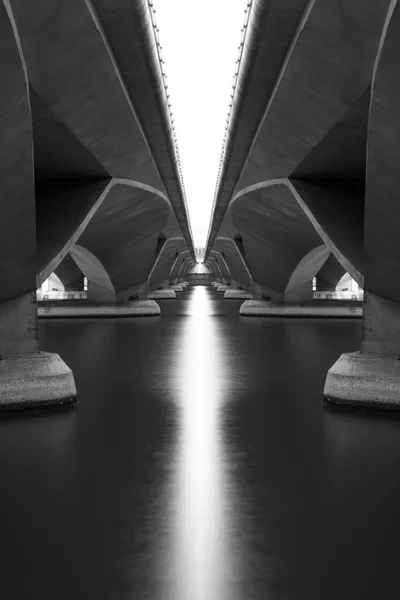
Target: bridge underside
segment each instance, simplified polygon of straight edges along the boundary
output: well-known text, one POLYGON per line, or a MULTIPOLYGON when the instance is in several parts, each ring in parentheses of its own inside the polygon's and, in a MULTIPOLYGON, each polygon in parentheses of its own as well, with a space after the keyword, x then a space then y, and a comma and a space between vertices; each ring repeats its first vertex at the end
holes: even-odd
POLYGON ((38 349, 36 290, 55 271, 66 287, 82 289, 84 276, 88 281, 88 294, 90 302, 128 305, 131 314, 143 314, 140 302, 147 302, 151 287, 168 278, 177 254, 185 251, 194 262, 194 252, 178 155, 154 20, 154 11, 146 0, 117 1, 111 11, 102 0, 59 3, 37 2, 34 11, 28 10, 24 0, 0 1, 1 31, 0 65, 3 87, 1 98, 0 259, 0 376, 5 382, 5 404, 22 407, 34 404, 47 388, 43 404, 71 402, 76 394, 72 374, 59 357, 45 356, 38 349), (18 373, 21 356, 25 356, 23 369, 32 375, 29 390, 18 373), (45 385, 43 377, 45 372, 50 373, 45 385))
POLYGON ((206 262, 220 253, 226 264, 233 287, 239 282, 252 292, 253 299, 283 303, 300 303, 312 299, 312 281, 316 278, 318 290, 332 290, 346 271, 364 289, 363 336, 360 353, 343 356, 328 374, 324 395, 326 402, 363 407, 400 408, 400 374, 397 358, 400 354, 400 264, 396 223, 400 212, 397 200, 399 120, 400 109, 396 67, 400 54, 400 6, 392 1, 356 0, 342 4, 325 0, 306 2, 254 0, 250 12, 242 57, 239 66, 206 250, 206 262), (229 244, 237 253, 225 251, 229 244))

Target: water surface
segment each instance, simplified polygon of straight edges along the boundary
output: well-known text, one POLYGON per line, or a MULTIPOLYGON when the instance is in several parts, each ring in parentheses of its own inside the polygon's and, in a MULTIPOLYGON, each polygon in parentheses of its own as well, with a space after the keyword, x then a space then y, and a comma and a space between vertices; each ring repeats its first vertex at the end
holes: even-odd
POLYGON ((161 318, 48 320, 39 323, 43 350, 58 352, 73 369, 80 397, 80 408, 0 421, 0 521, 2 536, 1 589, 5 600, 28 598, 47 600, 224 600, 395 599, 400 595, 397 565, 400 530, 400 420, 322 410, 320 402, 326 371, 342 352, 357 350, 360 342, 360 320, 286 319, 239 317, 239 301, 225 301, 211 288, 191 288, 173 301, 163 301, 161 318))

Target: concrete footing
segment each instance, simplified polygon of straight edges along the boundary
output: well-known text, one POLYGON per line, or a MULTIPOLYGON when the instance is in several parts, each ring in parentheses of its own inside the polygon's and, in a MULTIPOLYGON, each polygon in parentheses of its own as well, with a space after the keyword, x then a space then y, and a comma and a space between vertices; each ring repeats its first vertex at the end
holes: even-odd
POLYGON ((183 286, 179 284, 180 285, 172 285, 171 288, 173 291, 177 292, 181 292, 185 289, 184 288, 183 286))
POLYGON ((329 405, 345 408, 351 408, 370 409, 388 411, 400 411, 400 362, 397 356, 377 354, 364 354, 357 352, 342 355, 328 372, 323 394, 323 403, 329 405))
POLYGON ((271 302, 259 300, 247 300, 241 306, 239 311, 240 315, 249 316, 282 317, 300 317, 339 318, 351 318, 362 317, 362 306, 340 305, 335 306, 329 305, 282 305, 271 302))
POLYGON ((61 317, 66 318, 89 317, 124 317, 147 316, 155 316, 161 313, 160 307, 154 300, 139 300, 128 304, 118 305, 70 305, 66 302, 57 306, 38 306, 38 317, 43 318, 48 318, 61 317))
POLYGON ((230 286, 224 285, 218 285, 218 286, 214 288, 219 292, 226 292, 226 291, 231 289, 230 286))
POLYGON ((252 293, 244 290, 230 289, 229 289, 225 292, 224 297, 224 299, 251 299, 252 297, 252 293))
POLYGON ((149 292, 149 299, 174 299, 176 298, 176 294, 174 290, 172 289, 163 289, 161 290, 156 290, 149 292))
POLYGON ((9 411, 26 410, 38 408, 53 407, 68 405, 76 401, 76 389, 71 369, 63 362, 59 355, 55 354, 40 352, 41 353, 5 356, 0 361, 0 411, 9 411))

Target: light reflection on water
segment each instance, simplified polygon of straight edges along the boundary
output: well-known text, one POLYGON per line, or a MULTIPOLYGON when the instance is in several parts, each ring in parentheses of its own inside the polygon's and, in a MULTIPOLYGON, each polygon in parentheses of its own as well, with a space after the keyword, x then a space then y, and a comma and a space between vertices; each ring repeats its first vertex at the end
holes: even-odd
POLYGON ((205 288, 199 287, 194 290, 179 346, 180 350, 177 367, 177 380, 180 427, 174 478, 175 497, 174 560, 179 580, 179 599, 209 600, 223 598, 229 571, 225 534, 229 510, 224 483, 224 470, 223 466, 224 452, 221 433, 221 419, 224 400, 224 383, 229 376, 226 358, 220 347, 216 322, 212 317, 212 303, 205 288))

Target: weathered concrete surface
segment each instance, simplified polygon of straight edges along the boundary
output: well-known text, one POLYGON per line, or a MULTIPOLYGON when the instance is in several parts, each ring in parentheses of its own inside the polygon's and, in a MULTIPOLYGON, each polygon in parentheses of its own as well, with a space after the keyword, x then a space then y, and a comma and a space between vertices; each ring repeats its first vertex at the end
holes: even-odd
POLYGON ((169 281, 171 270, 177 257, 186 247, 186 243, 182 237, 172 237, 167 240, 154 265, 149 276, 149 285, 152 290, 158 287, 165 282, 165 285, 169 285, 169 281))
POLYGON ((239 311, 240 315, 264 317, 295 317, 344 318, 354 318, 362 316, 362 306, 344 305, 338 301, 333 305, 328 305, 312 303, 301 305, 294 305, 257 300, 247 300, 241 306, 239 311))
POLYGON ((65 318, 92 317, 131 317, 154 316, 161 314, 160 306, 154 301, 150 300, 141 300, 123 305, 108 304, 92 305, 88 304, 74 305, 69 306, 67 302, 62 303, 58 306, 38 306, 38 316, 41 318, 54 318, 58 317, 65 318))
POLYGON ((76 402, 76 390, 72 372, 57 354, 39 352, 33 354, 29 354, 4 356, 0 362, 0 411, 8 410, 12 411, 50 407, 63 406, 76 402))
POLYGON ((128 2, 76 1, 61 4, 38 0, 32 13, 23 0, 0 0, 1 45, 0 60, 4 92, 0 101, 0 121, 2 145, 0 213, 0 272, 2 279, 0 294, 0 357, 12 354, 33 354, 38 351, 36 319, 35 290, 56 269, 69 287, 83 286, 83 275, 88 276, 88 299, 106 302, 126 300, 147 296, 149 275, 154 265, 161 240, 179 236, 193 261, 194 254, 183 186, 167 96, 150 15, 150 6, 146 0, 132 0, 128 2))
POLYGON ((394 411, 400 411, 400 362, 397 357, 385 355, 360 353, 356 352, 342 355, 330 369, 327 376, 323 394, 323 403, 343 408, 357 408, 367 410, 373 409, 377 410, 394 411))
POLYGON ((252 298, 252 293, 245 290, 232 289, 228 289, 224 294, 224 299, 248 299, 252 298))
POLYGON ((218 237, 215 242, 214 246, 214 250, 220 254, 227 266, 231 278, 241 283, 245 287, 250 288, 252 279, 248 268, 244 261, 234 240, 229 238, 222 237, 218 237))
MULTIPOLYGON (((316 276, 317 289, 333 289, 343 273, 348 272, 365 291, 361 354, 391 357, 400 355, 400 245, 397 227, 399 177, 400 97, 397 72, 400 53, 400 9, 396 1, 351 0, 345 3, 325 0, 316 0, 305 4, 254 2, 246 38, 244 58, 239 66, 239 74, 217 188, 207 244, 206 260, 215 248, 217 237, 240 238, 252 281, 253 297, 293 302, 312 297, 311 279, 316 276), (289 38, 284 55, 269 29, 272 23, 282 36, 282 42, 289 38), (264 55, 271 39, 277 46, 277 55, 264 55), (290 30, 286 26, 297 8, 299 12, 290 30), (267 86, 267 74, 271 76, 274 85, 267 86)), ((337 384, 337 395, 331 388, 328 394, 345 402, 348 385, 348 400, 352 405, 356 378, 349 379, 344 371, 341 385, 340 370, 334 376, 328 376, 329 385, 337 384)), ((380 358, 374 368, 373 381, 360 388, 367 406, 371 403, 378 377, 377 373, 384 359, 380 358)), ((389 369, 382 367, 383 379, 388 375, 388 391, 396 393, 389 369)), ((294 307, 281 308, 286 315, 294 307)), ((358 366, 361 377, 365 365, 358 366)))
POLYGON ((153 290, 149 292, 149 299, 161 300, 162 299, 175 299, 176 297, 176 293, 174 290, 170 289, 162 289, 160 290, 153 290))
POLYGON ((0 26, 1 42, 0 65, 2 77, 2 92, 0 102, 0 130, 2 143, 1 150, 0 173, 1 188, 0 201, 0 273, 1 280, 0 303, 22 296, 35 290, 35 254, 36 250, 35 203, 33 168, 32 126, 28 90, 28 83, 25 75, 23 59, 14 36, 12 15, 0 1, 0 26))

